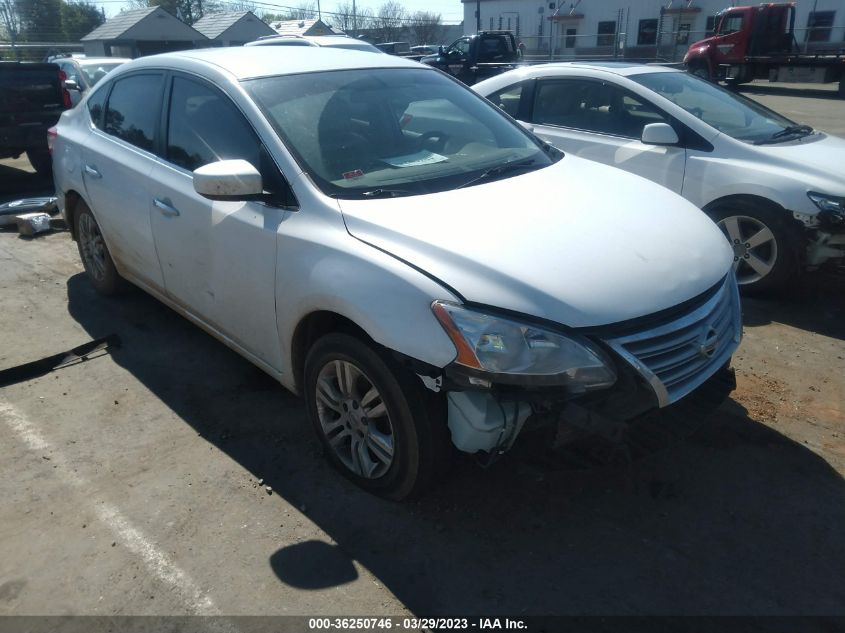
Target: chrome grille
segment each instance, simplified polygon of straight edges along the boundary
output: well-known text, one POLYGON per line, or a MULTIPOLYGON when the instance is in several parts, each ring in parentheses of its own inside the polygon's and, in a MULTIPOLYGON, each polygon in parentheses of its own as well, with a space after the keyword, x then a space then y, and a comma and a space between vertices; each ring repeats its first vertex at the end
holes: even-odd
POLYGON ((708 301, 686 314, 647 330, 607 340, 607 344, 634 367, 653 388, 661 407, 677 401, 705 382, 715 371, 727 362, 739 343, 741 336, 741 315, 738 290, 734 276, 730 274, 725 280, 721 287, 708 301))

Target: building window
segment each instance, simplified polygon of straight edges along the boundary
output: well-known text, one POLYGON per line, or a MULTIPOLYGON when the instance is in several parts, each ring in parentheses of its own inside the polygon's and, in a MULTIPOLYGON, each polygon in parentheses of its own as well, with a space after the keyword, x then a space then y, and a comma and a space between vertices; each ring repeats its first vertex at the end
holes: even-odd
POLYGON ((709 16, 706 18, 705 37, 708 38, 714 35, 715 31, 716 22, 717 16, 709 16))
POLYGON ((825 42, 829 41, 834 20, 835 11, 818 11, 809 13, 808 22, 807 40, 811 42, 825 42))
POLYGON ((602 46, 606 47, 614 45, 614 41, 616 30, 616 21, 602 21, 598 23, 597 46, 602 46))
POLYGON ((637 44, 640 45, 655 45, 657 40, 657 35, 658 19, 644 19, 639 21, 637 44))
POLYGON ((573 28, 567 28, 566 31, 566 36, 565 40, 564 47, 568 49, 574 49, 576 46, 576 39, 577 29, 573 28))

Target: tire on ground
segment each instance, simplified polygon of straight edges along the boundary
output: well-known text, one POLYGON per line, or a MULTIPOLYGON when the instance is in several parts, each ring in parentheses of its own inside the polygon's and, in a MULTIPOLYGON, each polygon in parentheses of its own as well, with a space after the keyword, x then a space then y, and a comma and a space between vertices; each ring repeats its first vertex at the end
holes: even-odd
MULTIPOLYGON (((427 390, 416 376, 402 367, 376 346, 347 334, 333 333, 321 337, 309 350, 305 364, 303 385, 308 415, 323 446, 327 459, 345 476, 366 490, 393 500, 401 500, 420 494, 447 470, 453 450, 445 419, 445 402, 439 395, 427 390), (320 406, 327 422, 334 425, 334 415, 343 420, 343 411, 327 410, 324 397, 318 407, 318 379, 324 368, 334 372, 336 361, 351 363, 363 374, 363 385, 370 383, 378 391, 385 406, 392 437, 393 453, 389 468, 378 477, 368 478, 356 473, 338 455, 355 449, 350 435, 329 430, 337 443, 339 435, 344 435, 338 452, 332 446, 320 420, 320 406), (350 447, 346 448, 346 439, 350 439, 350 447)), ((339 379, 328 386, 347 401, 364 411, 363 394, 356 393, 361 388, 344 388, 339 379)), ((376 423, 365 417, 367 425, 376 423)), ((365 456, 372 459, 374 452, 365 456)))
POLYGON ((74 227, 79 253, 88 277, 97 292, 102 295, 107 296, 115 295, 125 289, 126 283, 117 271, 110 253, 100 232, 99 226, 90 209, 84 201, 80 200, 76 204, 74 216, 74 227))
POLYGON ((28 160, 39 176, 47 178, 48 177, 52 178, 52 158, 47 149, 28 149, 26 153, 28 160))
MULTIPOLYGON (((718 202, 705 208, 705 211, 717 224, 731 217, 748 217, 762 224, 772 232, 776 248, 776 254, 771 270, 759 279, 746 283, 742 282, 744 267, 741 262, 736 272, 744 293, 763 293, 783 288, 799 276, 803 257, 803 240, 800 227, 786 210, 773 203, 749 197, 741 197, 718 202)), ((744 234, 744 239, 752 236, 744 234)))

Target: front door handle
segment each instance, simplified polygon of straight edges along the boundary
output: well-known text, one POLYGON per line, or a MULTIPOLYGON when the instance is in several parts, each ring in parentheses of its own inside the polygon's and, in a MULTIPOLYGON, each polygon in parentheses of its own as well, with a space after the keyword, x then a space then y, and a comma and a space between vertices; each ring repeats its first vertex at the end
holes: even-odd
POLYGON ((84 165, 84 170, 85 174, 97 179, 102 178, 101 173, 94 167, 88 164, 84 165))
POLYGON ((153 202, 155 207, 159 209, 163 215, 170 217, 176 217, 180 215, 179 211, 169 203, 165 201, 158 198, 155 198, 153 202))

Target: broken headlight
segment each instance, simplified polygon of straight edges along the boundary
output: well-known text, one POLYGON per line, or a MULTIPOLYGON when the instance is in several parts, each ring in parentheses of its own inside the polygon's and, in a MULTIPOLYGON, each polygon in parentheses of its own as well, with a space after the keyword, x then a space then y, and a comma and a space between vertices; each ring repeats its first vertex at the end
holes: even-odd
POLYGON ((456 364, 487 374, 502 375, 528 383, 533 378, 542 378, 542 384, 565 385, 575 392, 611 387, 616 382, 616 375, 611 363, 600 350, 593 347, 585 340, 567 336, 530 324, 476 311, 448 302, 435 301, 432 305, 433 312, 457 348, 456 364))
POLYGON ((828 220, 838 224, 839 223, 845 221, 845 197, 835 196, 812 192, 808 192, 808 196, 821 211, 826 213, 828 220))

